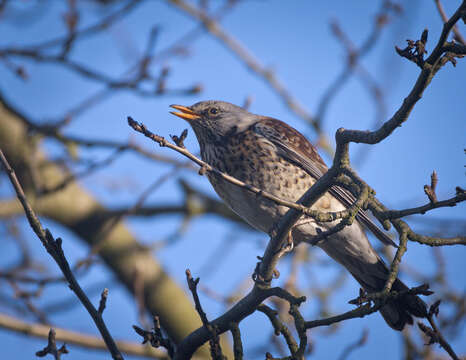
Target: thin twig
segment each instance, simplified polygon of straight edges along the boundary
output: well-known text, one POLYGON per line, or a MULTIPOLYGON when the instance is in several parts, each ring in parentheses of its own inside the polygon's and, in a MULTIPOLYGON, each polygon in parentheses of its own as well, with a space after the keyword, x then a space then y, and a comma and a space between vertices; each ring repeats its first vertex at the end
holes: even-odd
POLYGON ((450 356, 454 360, 459 360, 459 358, 456 354, 451 346, 446 340, 437 326, 434 319, 434 316, 438 316, 439 310, 440 300, 436 301, 430 308, 428 313, 427 318, 432 328, 430 328, 419 321, 418 326, 424 334, 429 337, 429 342, 427 345, 438 343, 450 356))
POLYGON ((208 321, 206 313, 203 311, 197 291, 197 286, 199 282, 199 278, 194 279, 191 274, 190 270, 188 268, 186 271, 186 278, 195 303, 195 307, 200 317, 204 327, 209 331, 210 335, 209 343, 210 347, 210 353, 213 360, 226 360, 226 357, 222 354, 222 350, 220 344, 219 333, 215 326, 208 321))
POLYGON ((60 360, 62 354, 66 354, 69 353, 68 349, 66 348, 66 344, 64 344, 59 348, 57 348, 55 336, 55 331, 52 327, 49 332, 48 339, 48 343, 46 347, 41 350, 36 352, 36 356, 39 357, 44 357, 48 354, 49 354, 53 355, 56 360, 60 360))

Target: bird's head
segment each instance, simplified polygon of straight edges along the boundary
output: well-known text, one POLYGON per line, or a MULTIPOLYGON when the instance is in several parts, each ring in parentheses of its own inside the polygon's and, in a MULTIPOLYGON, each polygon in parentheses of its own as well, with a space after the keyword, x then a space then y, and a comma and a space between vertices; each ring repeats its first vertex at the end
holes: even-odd
POLYGON ((226 136, 245 130, 260 119, 260 117, 247 111, 241 107, 222 101, 209 100, 200 102, 188 107, 179 105, 172 105, 170 106, 180 112, 171 112, 171 113, 189 122, 195 132, 199 142, 204 143, 219 141, 226 136))

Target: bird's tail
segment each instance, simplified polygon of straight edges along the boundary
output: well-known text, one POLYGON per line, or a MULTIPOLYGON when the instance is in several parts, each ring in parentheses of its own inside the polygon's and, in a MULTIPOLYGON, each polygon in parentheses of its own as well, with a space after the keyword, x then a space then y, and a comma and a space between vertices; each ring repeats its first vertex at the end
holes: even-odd
MULTIPOLYGON (((327 254, 346 268, 368 293, 380 292, 384 287, 390 271, 373 248, 361 228, 357 223, 347 227, 335 234, 330 236, 318 244, 327 254)), ((407 323, 412 325, 413 321, 412 316, 423 317, 427 316, 427 309, 426 305, 418 296, 406 293, 402 296, 395 299, 389 299, 380 310, 381 313, 388 325, 394 329, 401 331, 407 323)), ((301 226, 296 228, 293 234, 293 239, 300 241, 300 237, 305 239, 313 230, 312 226, 304 222, 301 226)), ((399 293, 408 290, 408 287, 397 278, 391 288, 399 293)))
MULTIPOLYGON (((401 331, 407 323, 413 325, 413 320, 412 316, 419 317, 426 317, 427 313, 427 307, 424 301, 417 296, 412 294, 407 294, 395 299, 389 299, 386 303, 379 311, 389 326, 396 330, 401 331)), ((373 286, 368 285, 367 282, 355 276, 356 280, 364 287, 366 291, 371 292, 381 291, 385 284, 385 280, 379 278, 375 279, 377 284, 377 289, 373 286)), ((400 280, 396 279, 391 289, 400 292, 407 291, 408 287, 400 280)), ((385 266, 383 263, 381 265, 385 266)))
MULTIPOLYGON (((427 313, 427 308, 425 302, 415 295, 411 294, 407 294, 397 299, 389 300, 380 310, 380 312, 389 326, 396 330, 402 331, 406 324, 413 324, 412 316, 421 317, 426 317, 427 313)), ((398 279, 396 279, 392 287, 393 290, 399 292, 408 290, 408 287, 403 282, 398 279)))

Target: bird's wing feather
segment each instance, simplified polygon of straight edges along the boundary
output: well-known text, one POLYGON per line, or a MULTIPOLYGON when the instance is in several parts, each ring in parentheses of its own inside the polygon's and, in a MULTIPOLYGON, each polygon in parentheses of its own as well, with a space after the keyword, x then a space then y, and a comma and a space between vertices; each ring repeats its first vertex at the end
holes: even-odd
MULTIPOLYGON (((299 166, 315 179, 319 179, 328 169, 328 168, 312 144, 302 135, 296 130, 279 120, 271 118, 265 117, 262 120, 253 125, 253 129, 273 143, 277 148, 279 154, 288 161, 291 161, 299 166)), ((397 246, 390 237, 377 226, 370 218, 366 211, 360 210, 355 218, 369 230, 383 243, 387 245, 397 246)), ((332 186, 328 191, 346 207, 351 206, 356 200, 354 196, 344 188, 337 186, 332 186)))

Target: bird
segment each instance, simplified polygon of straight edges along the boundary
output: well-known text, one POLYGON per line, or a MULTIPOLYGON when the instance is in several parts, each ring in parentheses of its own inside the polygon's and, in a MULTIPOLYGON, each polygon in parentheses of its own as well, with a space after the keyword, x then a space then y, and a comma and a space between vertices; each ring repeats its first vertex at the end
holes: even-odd
MULTIPOLYGON (((277 119, 252 113, 243 108, 227 102, 215 100, 196 102, 193 106, 171 105, 171 113, 187 121, 193 129, 199 144, 202 159, 214 168, 284 200, 295 202, 329 169, 314 146, 297 130, 277 119)), ((393 241, 375 224, 364 210, 360 210, 354 222, 340 231, 328 236, 317 244, 322 249, 331 257, 346 268, 367 293, 379 292, 384 288, 389 272, 384 262, 371 245, 364 231, 365 227, 385 244, 395 245, 393 241)), ((270 234, 276 223, 287 212, 288 208, 235 185, 209 172, 207 176, 217 194, 231 209, 255 229, 270 234)), ((413 317, 423 317, 427 315, 426 304, 416 295, 406 292, 404 296, 388 299, 380 309, 380 313, 391 328, 401 331, 407 324, 413 324, 413 317)), ((352 205, 355 199, 351 193, 342 187, 332 186, 311 208, 327 212, 341 211, 352 205)), ((336 222, 317 223, 314 219, 303 215, 294 226, 291 231, 293 242, 298 243, 334 226, 336 222)), ((396 279, 391 288, 399 293, 409 289, 401 280, 396 279)))

